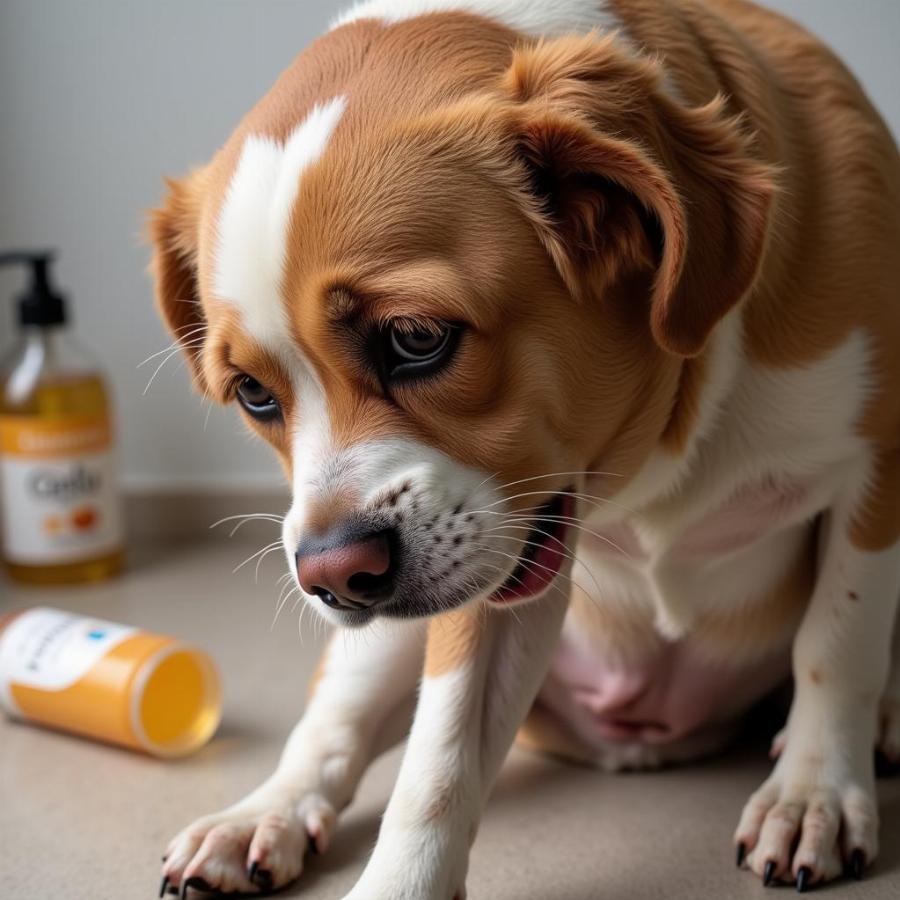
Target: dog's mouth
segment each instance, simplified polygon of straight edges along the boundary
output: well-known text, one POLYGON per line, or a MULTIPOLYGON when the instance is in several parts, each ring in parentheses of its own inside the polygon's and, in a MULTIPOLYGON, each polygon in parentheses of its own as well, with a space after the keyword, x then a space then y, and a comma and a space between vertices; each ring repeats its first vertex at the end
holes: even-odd
POLYGON ((518 558, 518 563, 509 578, 487 598, 493 603, 502 604, 533 597, 547 588, 557 575, 564 560, 569 554, 565 544, 565 539, 575 507, 574 497, 568 490, 557 494, 539 509, 533 520, 533 527, 526 537, 523 550, 518 558))

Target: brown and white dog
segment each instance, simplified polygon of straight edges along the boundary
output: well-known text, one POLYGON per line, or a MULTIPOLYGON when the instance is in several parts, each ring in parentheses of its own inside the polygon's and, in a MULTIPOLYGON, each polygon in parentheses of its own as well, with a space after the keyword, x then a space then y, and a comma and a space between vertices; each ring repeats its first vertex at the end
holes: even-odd
POLYGON ((208 165, 175 183, 151 223, 159 306, 205 394, 241 405, 251 427, 274 446, 292 480, 294 499, 282 531, 285 551, 308 604, 339 625, 366 626, 329 645, 309 705, 272 777, 243 801, 187 827, 168 847, 164 886, 267 891, 297 878, 310 843, 322 851, 371 758, 409 733, 409 746, 370 861, 348 900, 450 900, 464 896, 468 854, 488 791, 520 726, 543 748, 611 768, 650 766, 700 755, 721 746, 746 710, 793 672, 795 695, 773 774, 748 801, 735 835, 740 861, 758 875, 808 886, 868 865, 878 852, 872 746, 900 757, 900 654, 891 641, 900 589, 900 165, 896 146, 854 79, 827 49, 795 24, 740 0, 372 0, 359 4, 297 59, 208 165))

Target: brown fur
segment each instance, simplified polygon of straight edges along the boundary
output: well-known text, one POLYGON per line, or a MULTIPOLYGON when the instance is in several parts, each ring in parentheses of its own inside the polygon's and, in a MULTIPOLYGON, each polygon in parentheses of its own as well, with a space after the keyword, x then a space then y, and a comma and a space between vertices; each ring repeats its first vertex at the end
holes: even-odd
MULTIPOLYGON (((640 128, 653 123, 655 148, 664 156, 662 116, 672 117, 679 141, 706 141, 692 167, 706 180, 726 177, 714 153, 743 157, 745 141, 714 105, 700 112, 669 110, 658 89, 659 71, 647 61, 633 61, 609 40, 567 39, 511 53, 519 36, 464 15, 450 15, 440 31, 413 20, 389 29, 354 26, 314 44, 240 127, 203 177, 177 189, 183 193, 202 184, 207 193, 192 217, 206 241, 194 239, 198 261, 194 290, 210 318, 216 305, 210 294, 211 226, 245 135, 257 131, 282 137, 316 100, 341 90, 350 93, 351 105, 322 161, 304 174, 291 225, 292 249, 284 286, 299 348, 312 360, 325 387, 338 445, 382 434, 408 433, 510 481, 540 472, 583 467, 583 460, 604 458, 613 471, 632 474, 670 426, 679 393, 681 364, 658 344, 697 353, 717 317, 736 301, 755 270, 759 247, 748 246, 748 268, 735 267, 735 293, 710 296, 709 312, 688 311, 679 295, 698 279, 685 243, 700 223, 721 218, 713 208, 689 215, 671 178, 637 141, 602 137, 598 125, 623 134, 621 117, 640 100, 640 128), (370 373, 361 370, 346 324, 330 316, 336 291, 351 294, 368 322, 398 315, 439 317, 469 322, 470 334, 449 377, 417 391, 398 389, 395 404, 386 404, 370 373), (624 83, 621 99, 588 109, 572 106, 590 95, 592 68, 600 65, 624 83), (606 235, 595 260, 572 258, 573 238, 592 231, 606 235), (536 170, 549 170, 558 189, 552 198, 533 193, 536 170), (408 80, 426 52, 434 78, 408 80), (657 214, 665 234, 662 250, 645 217, 657 214), (350 32, 368 48, 346 56, 350 32), (315 92, 304 87, 310 67, 320 72, 315 92), (465 40, 467 65, 458 65, 456 47, 465 40), (652 316, 634 298, 646 294, 652 316), (583 301, 574 305, 569 294, 576 288, 583 301), (402 166, 405 178, 385 177, 402 166)), ((158 294, 172 326, 180 325, 169 297, 173 272, 185 283, 184 258, 157 239, 158 294)), ((764 169, 747 157, 748 172, 760 173, 728 194, 738 203, 755 189, 764 207, 769 190, 764 169)), ((209 340, 202 354, 207 383, 222 377, 212 361, 223 356, 209 340)), ((173 230, 187 225, 172 218, 171 203, 155 219, 173 230)), ((280 434, 269 429, 266 435, 286 457, 280 434)), ((742 209, 721 215, 744 222, 742 209)), ((763 217, 753 223, 759 244, 763 217)))
POLYGON ((814 584, 815 576, 814 540, 811 534, 804 552, 798 554, 793 564, 777 583, 758 600, 728 614, 711 613, 700 621, 690 640, 698 647, 706 649, 717 661, 739 665, 742 658, 748 655, 757 660, 782 651, 798 627, 807 608, 814 584))
MULTIPOLYGON (((705 345, 714 326, 741 303, 750 365, 784 368, 815 362, 860 328, 873 342, 876 388, 858 430, 877 450, 880 465, 850 534, 857 546, 875 551, 900 537, 900 352, 897 286, 900 281, 900 169, 896 146, 854 80, 831 54, 797 25, 742 0, 612 0, 635 44, 647 49, 639 56, 612 38, 593 35, 537 42, 470 15, 451 13, 384 27, 369 20, 340 29, 312 44, 249 115, 209 166, 177 184, 151 223, 159 305, 173 332, 206 320, 211 328, 204 347, 189 351, 200 384, 222 399, 221 378, 239 364, 274 391, 290 391, 275 362, 242 341, 240 324, 211 293, 216 214, 247 134, 285 136, 317 102, 343 92, 350 105, 321 160, 304 172, 293 213, 283 290, 297 348, 312 362, 325 388, 337 444, 345 446, 378 435, 410 434, 479 469, 511 481, 542 472, 589 468, 617 472, 623 486, 657 446, 679 454, 687 444, 705 384, 705 345), (451 368, 439 378, 386 398, 359 356, 360 335, 368 324, 400 316, 465 321, 469 329, 451 368)), ((289 467, 284 430, 263 430, 289 467)))
POLYGON ((324 535, 333 527, 350 519, 353 512, 358 508, 359 498, 354 492, 339 489, 316 497, 310 504, 304 527, 305 533, 312 535, 324 535))
POLYGON ((480 636, 483 632, 484 617, 478 609, 464 608, 436 617, 429 625, 424 671, 426 677, 435 678, 445 673, 459 668, 472 657, 480 636))
POLYGON ((517 735, 517 742, 522 746, 569 761, 576 761, 590 764, 594 762, 595 756, 590 747, 580 740, 562 720, 540 703, 536 703, 529 712, 517 735))
POLYGON ((327 670, 330 651, 332 643, 335 639, 333 635, 320 655, 307 687, 307 703, 311 702, 314 695, 327 670))

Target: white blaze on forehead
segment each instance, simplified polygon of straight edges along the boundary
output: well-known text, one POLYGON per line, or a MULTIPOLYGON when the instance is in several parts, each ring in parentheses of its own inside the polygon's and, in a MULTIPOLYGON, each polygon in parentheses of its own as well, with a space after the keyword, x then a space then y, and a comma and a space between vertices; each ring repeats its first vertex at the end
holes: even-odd
POLYGON ((234 304, 241 311, 243 325, 255 339, 274 350, 284 345, 288 330, 281 290, 286 252, 286 234, 302 171, 321 157, 346 108, 346 97, 339 96, 313 109, 283 143, 267 136, 251 135, 246 139, 240 159, 227 191, 218 222, 218 239, 215 262, 214 289, 220 299, 234 304))
POLYGON ((282 526, 282 540, 289 565, 293 565, 294 553, 308 514, 309 507, 317 501, 321 483, 327 475, 326 468, 333 453, 332 448, 331 425, 324 388, 312 368, 307 365, 297 366, 293 387, 297 412, 296 423, 290 438, 290 448, 292 472, 292 507, 282 526))
POLYGON ((294 386, 298 417, 298 424, 292 436, 291 448, 293 476, 294 502, 304 501, 315 488, 331 453, 331 429, 324 389, 312 371, 305 371, 295 381, 294 386))
POLYGON ((531 35, 552 37, 575 32, 586 32, 594 28, 619 28, 620 24, 613 15, 604 9, 604 0, 362 0, 337 18, 333 27, 339 27, 366 18, 375 18, 387 23, 394 23, 426 14, 442 12, 466 12, 492 19, 514 29, 531 35))

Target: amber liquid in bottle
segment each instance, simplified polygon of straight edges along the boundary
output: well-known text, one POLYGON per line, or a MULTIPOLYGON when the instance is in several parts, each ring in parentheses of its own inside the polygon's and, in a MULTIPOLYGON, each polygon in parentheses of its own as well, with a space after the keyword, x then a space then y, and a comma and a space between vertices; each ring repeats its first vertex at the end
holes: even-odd
POLYGON ((172 637, 45 607, 34 608, 0 616, 0 655, 5 661, 0 673, 0 708, 15 718, 164 757, 184 756, 204 745, 214 733, 221 717, 222 691, 216 666, 207 654, 172 637))
MULTIPOLYGON (((29 329, 24 342, 0 372, 0 424, 8 432, 18 424, 21 430, 28 430, 31 422, 37 428, 51 428, 51 437, 60 444, 73 446, 73 456, 77 457, 78 428, 88 425, 109 432, 109 396, 103 380, 89 360, 57 329, 29 329)), ((91 526, 91 516, 115 517, 114 533, 119 531, 117 502, 110 502, 108 494, 106 500, 97 504, 98 510, 89 505, 75 506, 73 513, 61 518, 56 527, 72 531, 74 538, 66 559, 32 562, 16 558, 14 554, 4 554, 4 565, 8 574, 17 581, 42 584, 55 584, 96 581, 114 575, 122 567, 123 553, 120 538, 100 552, 91 552, 89 538, 82 559, 78 545, 78 527, 87 533, 91 526)), ((9 530, 18 527, 14 510, 7 514, 6 525, 9 530)), ((52 516, 46 523, 53 526, 52 516)), ((113 478, 108 471, 103 477, 113 478)))

